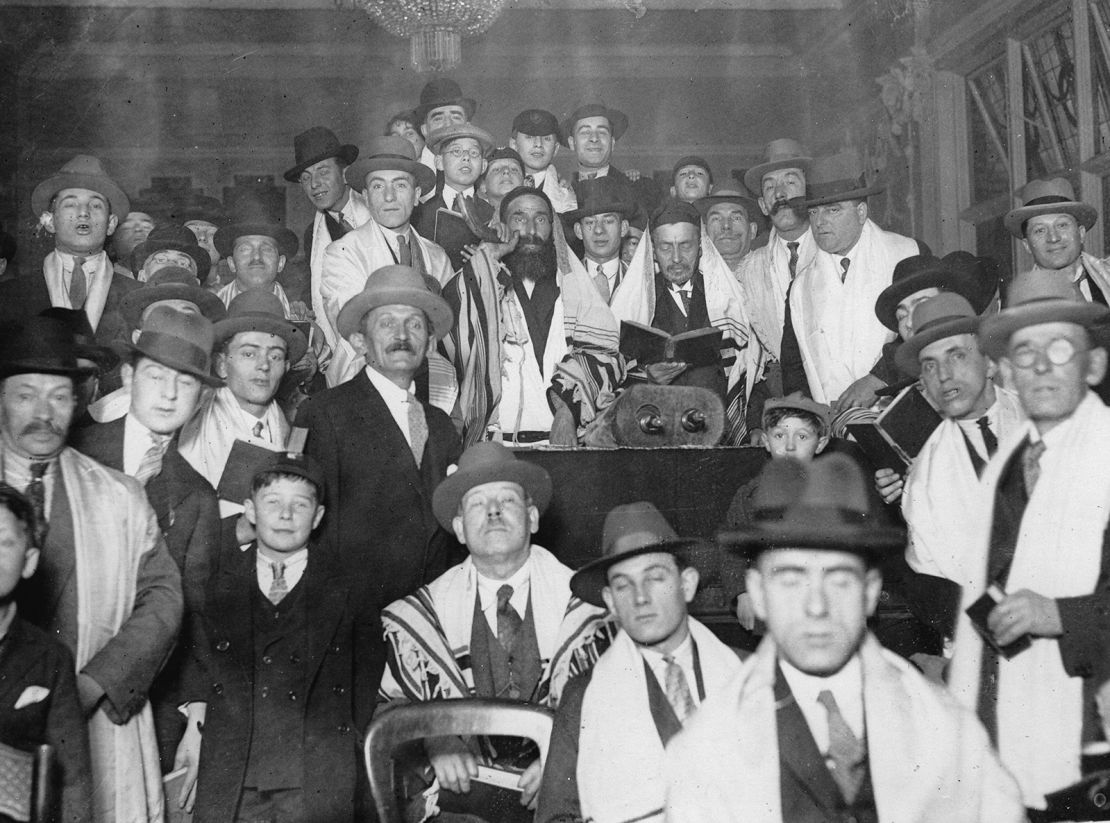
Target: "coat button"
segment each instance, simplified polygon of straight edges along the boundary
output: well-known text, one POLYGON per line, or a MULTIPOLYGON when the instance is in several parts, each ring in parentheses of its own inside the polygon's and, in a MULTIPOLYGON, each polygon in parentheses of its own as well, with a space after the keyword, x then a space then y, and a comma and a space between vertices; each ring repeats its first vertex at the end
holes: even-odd
POLYGON ((336 695, 343 695, 346 690, 342 685, 337 685, 333 687, 333 693, 336 695))
POLYGON ((270 690, 268 686, 263 686, 261 689, 261 696, 264 698, 268 697, 269 693, 270 690))
POLYGON ((220 652, 226 652, 230 648, 230 644, 228 640, 224 639, 219 641, 216 645, 216 650, 220 652))
POLYGON ((328 651, 333 654, 337 654, 340 652, 340 648, 338 644, 333 644, 328 651))
POLYGON ((884 603, 888 602, 890 599, 890 593, 884 590, 880 594, 880 601, 884 603))
POLYGON ((222 694, 223 690, 223 686, 222 683, 216 683, 212 685, 213 692, 218 695, 222 694))
POLYGON ((273 657, 269 655, 265 655, 261 658, 264 665, 270 665, 273 661, 273 657))
POLYGON ((288 693, 288 697, 290 701, 295 701, 299 698, 298 697, 295 691, 291 691, 288 693))
POLYGON ((350 734, 351 728, 348 724, 344 723, 337 726, 337 731, 341 734, 350 734))

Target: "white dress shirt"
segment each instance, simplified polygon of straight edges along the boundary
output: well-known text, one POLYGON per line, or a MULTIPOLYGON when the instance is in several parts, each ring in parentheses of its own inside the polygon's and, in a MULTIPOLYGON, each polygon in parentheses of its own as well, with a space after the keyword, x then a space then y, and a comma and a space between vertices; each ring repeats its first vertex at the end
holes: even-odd
POLYGON ((614 293, 620 281, 621 258, 618 256, 606 262, 600 263, 587 258, 585 262, 589 274, 592 280, 597 274, 599 265, 608 282, 610 298, 614 293))
POLYGON ((394 420, 408 443, 412 445, 408 416, 410 403, 420 403, 411 392, 398 386, 382 374, 368 365, 365 371, 372 384, 381 396, 394 420))
POLYGON ((123 472, 131 477, 135 476, 152 444, 152 436, 163 437, 162 435, 156 435, 132 414, 128 413, 125 418, 124 423, 123 454, 123 472))
POLYGON ((458 196, 475 198, 475 191, 473 187, 469 187, 461 191, 455 189, 449 185, 445 185, 443 189, 442 194, 446 208, 450 210, 455 210, 455 203, 458 196))
MULTIPOLYGON (((7 485, 24 494, 32 478, 30 466, 32 461, 16 453, 11 449, 4 449, 2 457, 3 480, 7 485)), ((50 458, 48 467, 43 477, 44 491, 45 519, 49 521, 52 505, 54 485, 58 476, 58 468, 56 459, 50 458)))
POLYGON ((820 692, 827 690, 832 692, 840 712, 851 730, 860 741, 865 738, 865 726, 862 687, 862 667, 857 653, 839 672, 826 678, 807 674, 794 667, 780 657, 779 664, 793 695, 803 715, 820 752, 827 755, 829 748, 829 734, 828 711, 818 700, 820 692))
POLYGON ((483 576, 475 568, 479 601, 479 606, 493 634, 497 636, 497 593, 501 586, 508 584, 514 589, 509 601, 523 621, 526 613, 530 588, 530 563, 527 562, 507 580, 497 580, 483 576))
MULTIPOLYGON (((978 415, 977 417, 955 421, 968 441, 972 444, 977 453, 985 462, 990 460, 978 421, 983 415, 978 415)), ((996 396, 995 402, 988 408, 985 414, 989 425, 997 441, 1001 442, 1007 432, 1003 431, 1000 419, 1001 410, 996 396)))
POLYGON ((277 560, 266 557, 260 551, 256 553, 256 578, 260 591, 268 597, 275 577, 274 573, 273 564, 280 563, 284 565, 283 576, 289 591, 293 589, 303 576, 307 565, 309 551, 307 547, 288 554, 277 560))
POLYGON ((692 299, 692 281, 689 281, 682 286, 678 287, 671 285, 668 286, 668 291, 672 299, 685 317, 687 314, 686 308, 680 294, 684 293, 692 299))
MULTIPOLYGON (((674 661, 682 670, 694 705, 699 707, 700 701, 697 685, 697 677, 694 664, 693 646, 693 636, 688 633, 685 639, 670 655, 674 661)), ((667 666, 663 654, 655 650, 641 647, 639 651, 656 678, 662 690, 666 695, 666 672, 667 666)))

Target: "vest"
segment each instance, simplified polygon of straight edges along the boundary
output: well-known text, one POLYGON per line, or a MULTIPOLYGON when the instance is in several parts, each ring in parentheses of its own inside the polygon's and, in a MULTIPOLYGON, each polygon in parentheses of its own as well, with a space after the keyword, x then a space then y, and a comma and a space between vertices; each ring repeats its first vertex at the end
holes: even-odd
MULTIPOLYGON (((694 274, 689 315, 683 315, 678 307, 665 279, 660 275, 656 275, 656 309, 651 325, 672 335, 704 328, 711 326, 707 311, 703 282, 700 273, 694 274)), ((670 385, 700 387, 710 389, 724 400, 727 392, 727 381, 722 364, 717 364, 688 369, 677 377, 670 385)))
POLYGON ((476 594, 471 636, 471 661, 477 697, 506 697, 516 700, 529 701, 533 696, 542 674, 542 670, 533 614, 531 594, 521 628, 511 649, 506 650, 492 631, 480 607, 480 598, 476 594))
POLYGON ((307 655, 307 612, 304 600, 304 577, 275 608, 256 586, 252 585, 253 654, 254 663, 252 732, 244 785, 263 791, 303 787, 305 705, 307 697, 305 666, 307 655))

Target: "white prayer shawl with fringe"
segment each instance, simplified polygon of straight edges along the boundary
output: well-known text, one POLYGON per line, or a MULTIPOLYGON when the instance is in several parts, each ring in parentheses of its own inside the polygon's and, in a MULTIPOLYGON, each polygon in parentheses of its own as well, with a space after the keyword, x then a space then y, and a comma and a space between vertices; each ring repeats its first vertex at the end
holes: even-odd
MULTIPOLYGON (((598 823, 615 823, 662 820, 665 795, 663 772, 664 748, 647 702, 647 682, 643 656, 631 638, 623 630, 594 666, 583 700, 581 712, 577 772, 580 805, 583 818, 598 823)), ((697 650, 706 696, 714 694, 728 683, 740 669, 741 659, 701 623, 690 617, 689 625, 697 650)))
MULTIPOLYGON (((381 614, 390 662, 382 678, 381 693, 385 699, 415 702, 468 697, 476 694, 470 658, 470 645, 478 574, 469 558, 417 592, 387 606, 381 614)), ((530 598, 542 668, 534 702, 555 707, 568 678, 588 669, 606 648, 612 631, 603 611, 570 595, 569 580, 573 573, 544 548, 532 544, 529 562, 530 598)))
MULTIPOLYGON (((869 634, 858 652, 863 666, 863 692, 870 774, 879 820, 883 823, 1011 823, 1027 819, 1016 784, 994 756, 987 734, 973 713, 960 706, 945 690, 927 681, 911 664, 880 646, 869 634)), ((730 683, 704 702, 685 729, 668 743, 664 767, 667 785, 667 822, 679 823, 783 823, 775 693, 777 651, 773 639, 768 635, 730 683)))
POLYGON ((571 186, 562 184, 556 166, 552 163, 536 181, 536 185, 548 196, 556 213, 560 214, 577 209, 577 199, 571 186))
MULTIPOLYGON (((315 322, 320 326, 330 347, 333 351, 337 348, 339 337, 337 329, 327 318, 321 290, 325 251, 333 239, 328 231, 325 213, 317 209, 314 216, 311 232, 311 255, 309 260, 310 276, 310 300, 315 322)), ((372 218, 365 195, 353 189, 348 189, 349 198, 347 203, 341 211, 341 216, 356 230, 372 218)))
POLYGON ((894 334, 879 322, 874 310, 877 297, 891 282, 894 267, 900 260, 919 253, 918 243, 910 238, 882 230, 869 219, 865 223, 859 239, 849 254, 850 269, 842 282, 843 269, 832 254, 818 249, 811 264, 798 272, 791 296, 792 319, 812 397, 817 402, 831 404, 856 380, 868 374, 880 357, 883 345, 894 338, 894 334))
MULTIPOLYGON (((364 224, 329 244, 325 250, 319 288, 323 312, 321 324, 327 323, 337 330, 338 313, 347 302, 362 291, 370 275, 380 268, 397 262, 380 226, 371 219, 364 224)), ((412 231, 409 236, 417 239, 419 256, 413 248, 413 266, 443 285, 451 276, 450 262, 442 248, 412 231)), ((333 356, 325 375, 328 387, 333 387, 353 378, 366 364, 346 339, 340 339, 333 347, 333 356)))
MULTIPOLYGON (((114 268, 105 251, 86 257, 84 269, 87 273, 87 292, 83 308, 93 330, 97 329, 105 307, 113 278, 114 268)), ((55 307, 73 308, 69 295, 69 288, 65 281, 63 255, 56 250, 46 255, 43 262, 43 270, 51 305, 55 307)))
MULTIPOLYGON (((775 361, 781 359, 781 342, 785 319, 785 301, 790 282, 789 263, 789 251, 777 230, 772 228, 767 244, 763 247, 751 251, 742 261, 738 278, 745 297, 745 307, 753 333, 775 361)), ((799 256, 795 269, 795 275, 811 264, 817 249, 809 228, 797 239, 799 256)))
MULTIPOLYGON (((1110 410, 1090 390, 1071 418, 1059 425, 1060 430, 1040 458, 1040 476, 1024 512, 1005 590, 1013 593, 1025 588, 1052 599, 1092 594, 1101 568, 1102 545, 1110 511, 1110 410)), ((1068 676, 1063 666, 1057 638, 1034 638, 1030 647, 1010 660, 998 659, 997 745, 1002 761, 1016 777, 1028 808, 1045 808, 1045 794, 1079 781, 1083 718, 1083 678, 1068 676)), ((963 611, 985 591, 995 494, 1002 470, 1035 427, 1028 421, 1003 443, 983 474, 982 515, 966 527, 977 536, 966 564, 973 578, 964 590, 957 627, 949 687, 959 700, 974 710, 977 705, 983 642, 963 611)))
MULTIPOLYGON (((157 520, 138 481, 110 469, 68 447, 58 457, 59 470, 72 512, 78 598, 78 636, 75 660, 78 673, 115 636, 132 613, 136 596, 135 585, 142 556, 163 539, 157 520)), ((124 725, 115 725, 102 710, 94 713, 88 722, 91 752, 94 819, 100 823, 162 823, 163 803, 160 765, 151 709, 149 702, 124 725)))
MULTIPOLYGON (((965 557, 979 554, 967 545, 973 531, 967 526, 983 516, 980 480, 971 461, 965 436, 956 420, 945 419, 925 443, 908 473, 902 498, 902 510, 909 529, 909 541, 906 551, 907 562, 916 572, 945 578, 967 587, 976 576, 965 569, 965 557)), ((1026 420, 1016 394, 996 386, 996 438, 1002 442, 1026 420)))

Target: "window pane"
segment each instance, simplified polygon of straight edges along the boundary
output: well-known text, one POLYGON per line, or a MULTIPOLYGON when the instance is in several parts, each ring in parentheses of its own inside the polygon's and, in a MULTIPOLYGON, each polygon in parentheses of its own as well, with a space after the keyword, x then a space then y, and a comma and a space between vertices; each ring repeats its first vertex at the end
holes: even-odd
POLYGON ((1035 179, 1071 166, 1077 158, 1078 139, 1075 88, 1074 46, 1070 16, 1066 16, 1023 44, 1023 84, 1024 116, 1027 127, 1026 159, 1028 179, 1035 179))
POLYGON ((1091 17, 1091 50, 1093 66, 1095 126, 1095 154, 1110 150, 1110 31, 1107 27, 1110 22, 1110 0, 1092 0, 1090 7, 1091 17))
POLYGON ((1010 191, 1008 154, 1007 101, 1005 61, 1000 59, 968 77, 968 98, 971 149, 970 153, 972 185, 971 202, 983 202, 1010 191))

